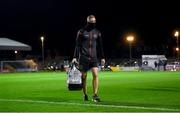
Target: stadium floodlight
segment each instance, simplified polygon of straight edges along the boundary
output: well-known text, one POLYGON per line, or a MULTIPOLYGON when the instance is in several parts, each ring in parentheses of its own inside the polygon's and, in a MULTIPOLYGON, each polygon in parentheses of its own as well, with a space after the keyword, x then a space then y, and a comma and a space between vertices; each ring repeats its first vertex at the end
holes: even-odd
POLYGON ((174 35, 176 37, 180 36, 179 35, 179 32, 177 30, 174 35))
POLYGON ((17 54, 17 51, 14 51, 15 54, 17 54))
POLYGON ((177 46, 176 49, 177 53, 179 50, 179 48, 177 46))
POLYGON ((131 64, 132 55, 131 52, 131 44, 134 40, 134 36, 127 36, 126 39, 129 43, 129 50, 130 62, 130 66, 131 64))
POLYGON ((130 42, 134 41, 134 37, 132 36, 128 36, 127 39, 128 42, 130 42))
POLYGON ((176 38, 177 48, 176 46, 177 56, 177 61, 179 61, 179 32, 177 31, 176 30, 174 35, 176 38))
POLYGON ((14 51, 15 55, 15 59, 17 59, 18 50, 17 52, 16 50, 14 51))
POLYGON ((42 44, 42 64, 44 68, 44 37, 42 35, 41 38, 40 37, 42 44))

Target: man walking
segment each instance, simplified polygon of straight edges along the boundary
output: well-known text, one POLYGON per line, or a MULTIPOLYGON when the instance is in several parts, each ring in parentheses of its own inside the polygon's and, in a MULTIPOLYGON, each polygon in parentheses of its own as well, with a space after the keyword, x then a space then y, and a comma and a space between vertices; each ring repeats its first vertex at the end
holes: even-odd
POLYGON ((84 101, 88 101, 87 88, 87 71, 91 69, 92 71, 93 79, 92 83, 93 87, 93 95, 92 100, 95 102, 99 102, 100 100, 99 96, 98 95, 98 83, 99 85, 98 76, 98 60, 97 56, 98 52, 101 59, 101 64, 105 65, 105 62, 103 50, 102 40, 100 31, 95 28, 96 23, 96 19, 94 15, 91 15, 87 17, 87 25, 83 28, 79 30, 77 36, 76 41, 76 45, 74 55, 74 57, 72 61, 73 62, 79 63, 79 67, 82 74, 82 80, 83 90, 84 98, 83 96, 84 101))

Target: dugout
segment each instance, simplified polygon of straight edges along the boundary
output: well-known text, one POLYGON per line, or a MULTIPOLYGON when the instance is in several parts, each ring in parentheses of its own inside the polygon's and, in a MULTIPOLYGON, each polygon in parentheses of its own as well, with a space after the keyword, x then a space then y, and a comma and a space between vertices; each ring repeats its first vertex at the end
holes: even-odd
POLYGON ((13 59, 17 56, 14 55, 19 55, 14 53, 16 51, 31 51, 31 46, 28 45, 21 42, 17 41, 7 38, 0 38, 0 61, 5 60, 15 60, 13 59))
POLYGON ((0 58, 1 70, 0 68, 1 72, 4 68, 4 66, 8 66, 12 68, 13 66, 6 63, 13 63, 13 65, 17 64, 17 63, 21 64, 20 63, 22 64, 22 63, 23 62, 23 64, 27 64, 28 64, 29 61, 20 61, 17 62, 16 60, 18 59, 19 60, 19 59, 24 60, 20 51, 29 51, 31 50, 31 46, 28 45, 21 42, 17 41, 7 38, 0 38, 0 58), (10 61, 12 62, 9 62, 10 61))
POLYGON ((16 51, 14 50, 19 51, 21 50, 26 51, 30 51, 31 50, 31 46, 28 45, 21 42, 16 41, 8 38, 0 38, 0 50, 12 50, 16 51))

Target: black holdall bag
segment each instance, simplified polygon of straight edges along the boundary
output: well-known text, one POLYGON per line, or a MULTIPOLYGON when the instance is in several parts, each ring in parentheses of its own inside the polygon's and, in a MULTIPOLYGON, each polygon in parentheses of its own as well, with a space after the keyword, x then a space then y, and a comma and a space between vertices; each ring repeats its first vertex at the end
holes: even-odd
POLYGON ((82 73, 78 70, 78 66, 74 63, 72 63, 69 68, 68 72, 67 73, 68 77, 67 80, 68 88, 71 92, 72 91, 82 90, 82 73))

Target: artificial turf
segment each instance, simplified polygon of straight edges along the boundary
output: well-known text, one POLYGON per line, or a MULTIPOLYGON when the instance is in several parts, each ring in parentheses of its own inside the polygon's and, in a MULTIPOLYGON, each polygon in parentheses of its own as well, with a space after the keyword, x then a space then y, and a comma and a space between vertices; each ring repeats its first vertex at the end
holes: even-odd
POLYGON ((0 73, 0 112, 80 112, 78 111, 85 112, 136 112, 134 111, 154 112, 158 111, 163 112, 176 111, 180 111, 180 72, 159 72, 99 72, 99 95, 102 101, 98 103, 91 102, 92 96, 92 77, 90 71, 88 74, 88 95, 91 101, 83 102, 83 96, 82 91, 68 91, 66 80, 67 80, 67 76, 65 72, 38 72, 16 73, 0 73))

